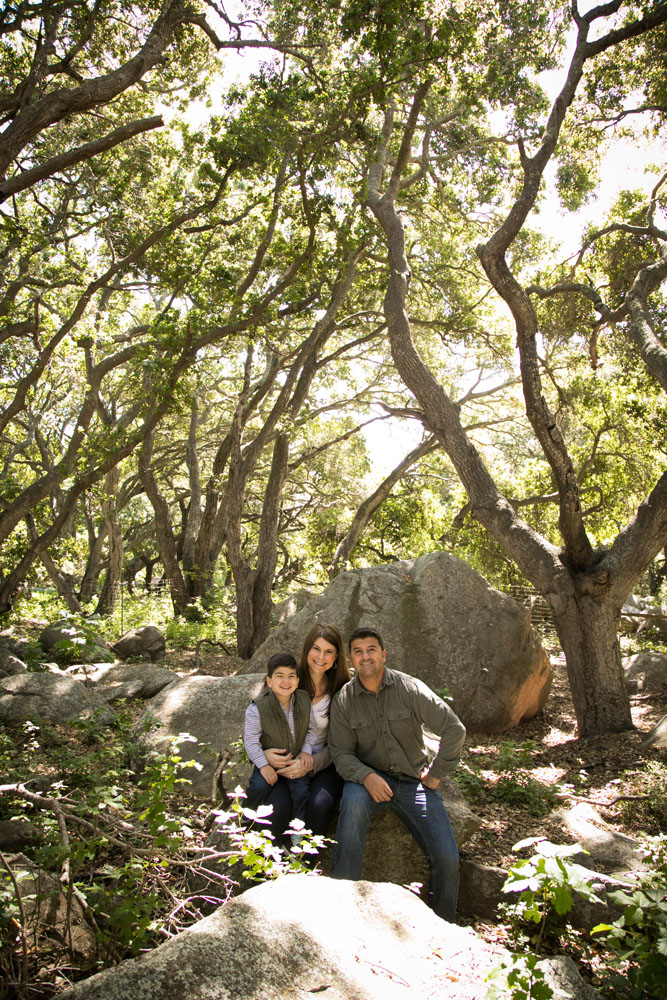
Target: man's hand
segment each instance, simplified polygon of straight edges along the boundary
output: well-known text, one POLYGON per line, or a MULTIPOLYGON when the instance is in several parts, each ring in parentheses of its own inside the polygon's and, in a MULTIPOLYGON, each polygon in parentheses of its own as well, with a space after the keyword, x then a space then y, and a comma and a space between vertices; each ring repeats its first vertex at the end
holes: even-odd
POLYGON ((270 785, 275 785, 278 779, 278 775, 274 769, 271 765, 267 764, 260 768, 260 772, 265 781, 270 785))
POLYGON ((302 751, 297 755, 297 759, 303 763, 304 769, 304 775, 312 769, 313 765, 313 759, 312 755, 306 752, 302 751))
POLYGON ((426 787, 433 790, 439 786, 440 780, 435 778, 430 775, 428 768, 426 768, 421 772, 420 777, 421 783, 426 787))
POLYGON ((265 751, 265 756, 269 765, 278 771, 293 762, 292 754, 288 753, 287 750, 278 748, 270 748, 265 751))
POLYGON ((389 801, 394 797, 391 788, 381 776, 375 772, 371 772, 364 778, 362 783, 375 803, 389 801))

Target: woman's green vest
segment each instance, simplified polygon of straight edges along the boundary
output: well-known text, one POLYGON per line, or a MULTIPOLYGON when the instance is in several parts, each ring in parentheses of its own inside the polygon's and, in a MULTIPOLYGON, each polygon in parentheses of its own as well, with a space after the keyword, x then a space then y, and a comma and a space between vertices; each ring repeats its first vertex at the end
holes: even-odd
POLYGON ((260 742, 263 749, 274 748, 285 749, 295 756, 301 751, 310 722, 311 702, 307 692, 298 688, 294 693, 293 709, 295 736, 292 736, 285 713, 280 703, 271 690, 267 687, 257 695, 254 700, 260 714, 261 732, 260 742))

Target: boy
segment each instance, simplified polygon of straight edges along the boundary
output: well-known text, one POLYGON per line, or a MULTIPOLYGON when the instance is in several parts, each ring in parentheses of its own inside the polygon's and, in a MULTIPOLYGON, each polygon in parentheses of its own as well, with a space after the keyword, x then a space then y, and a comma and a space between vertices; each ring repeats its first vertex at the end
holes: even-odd
POLYGON ((279 653, 269 658, 264 686, 246 711, 243 738, 245 749, 254 766, 245 801, 246 807, 255 809, 265 801, 273 785, 279 780, 286 781, 292 803, 293 818, 303 820, 310 789, 310 775, 293 779, 284 778, 268 763, 264 751, 269 748, 284 749, 292 756, 301 758, 309 770, 312 766, 311 750, 317 735, 309 694, 298 688, 299 681, 295 657, 288 653, 279 653))

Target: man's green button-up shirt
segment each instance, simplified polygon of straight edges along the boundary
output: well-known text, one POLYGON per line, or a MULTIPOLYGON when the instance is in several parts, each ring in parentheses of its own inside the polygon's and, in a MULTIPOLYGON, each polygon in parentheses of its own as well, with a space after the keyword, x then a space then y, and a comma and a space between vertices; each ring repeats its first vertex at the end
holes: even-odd
POLYGON ((424 738, 424 729, 431 731, 440 741, 439 749, 430 767, 431 776, 438 779, 452 772, 458 763, 465 735, 465 728, 451 708, 422 682, 415 677, 385 667, 382 683, 377 693, 366 690, 357 676, 346 684, 334 698, 330 712, 329 743, 336 768, 343 779, 360 783, 371 771, 378 770, 398 776, 417 778, 428 764, 428 755, 424 738))

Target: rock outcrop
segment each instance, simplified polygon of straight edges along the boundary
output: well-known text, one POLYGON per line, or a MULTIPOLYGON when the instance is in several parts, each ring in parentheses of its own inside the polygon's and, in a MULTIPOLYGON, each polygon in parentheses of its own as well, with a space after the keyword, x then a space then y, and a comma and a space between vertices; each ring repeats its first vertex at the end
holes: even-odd
MULTIPOLYGON (((246 891, 194 926, 138 960, 131 960, 88 979, 61 994, 63 1000, 194 1000, 283 1000, 290 996, 324 995, 328 1000, 430 1000, 477 1000, 489 991, 485 977, 505 954, 476 936, 471 930, 444 922, 411 893, 394 885, 339 881, 302 875, 289 875, 246 891)), ((563 998, 597 997, 594 991, 587 995, 570 967, 561 978, 563 998)))
POLYGON ((629 694, 644 693, 661 693, 667 690, 667 654, 656 652, 644 652, 623 658, 623 666, 625 674, 625 684, 629 694))
POLYGON ((270 655, 283 649, 298 653, 304 636, 315 621, 336 623, 345 638, 360 625, 372 625, 382 633, 388 653, 387 664, 423 679, 432 689, 449 693, 453 708, 471 732, 500 733, 535 715, 545 703, 551 685, 551 664, 530 621, 530 612, 511 598, 496 591, 467 564, 445 553, 435 552, 415 560, 340 574, 321 594, 311 599, 302 610, 275 629, 243 670, 249 673, 263 672, 270 655))
POLYGON ((164 657, 166 648, 165 637, 157 627, 152 625, 145 625, 132 630, 111 645, 113 650, 121 659, 127 660, 131 657, 148 657, 153 663, 164 657))
POLYGON ((98 712, 101 721, 109 721, 112 717, 105 700, 81 682, 64 675, 47 672, 27 672, 0 679, 0 722, 7 723, 28 720, 41 720, 58 723, 87 718, 98 712))

